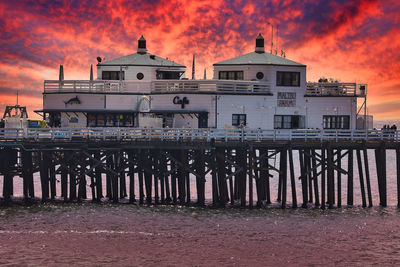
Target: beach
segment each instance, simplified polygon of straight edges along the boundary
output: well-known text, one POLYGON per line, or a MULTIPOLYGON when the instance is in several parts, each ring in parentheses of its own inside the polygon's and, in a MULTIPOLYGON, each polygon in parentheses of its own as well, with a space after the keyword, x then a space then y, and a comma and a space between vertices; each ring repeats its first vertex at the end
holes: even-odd
POLYGON ((324 211, 317 209, 257 209, 253 210, 232 208, 223 210, 218 209, 165 206, 149 206, 98 204, 87 203, 73 204, 56 203, 25 206, 2 207, 0 219, 0 255, 3 266, 107 266, 224 266, 329 265, 341 266, 356 265, 395 265, 400 259, 400 214, 395 207, 364 209, 357 207, 349 209, 339 209, 324 211))

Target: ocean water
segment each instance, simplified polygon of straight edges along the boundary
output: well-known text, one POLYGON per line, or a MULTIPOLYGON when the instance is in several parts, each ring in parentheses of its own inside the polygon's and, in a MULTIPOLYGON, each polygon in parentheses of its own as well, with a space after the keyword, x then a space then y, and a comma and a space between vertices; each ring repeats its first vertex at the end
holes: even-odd
MULTIPOLYGON (((369 154, 369 162, 374 208, 362 208, 357 168, 354 169, 354 207, 346 207, 346 190, 342 192, 343 208, 330 210, 314 209, 279 209, 276 201, 278 174, 271 178, 271 191, 274 208, 248 209, 234 208, 220 209, 159 205, 113 204, 107 201, 100 204, 87 202, 79 203, 52 203, 24 206, 17 203, 7 207, 0 207, 0 253, 1 265, 8 266, 207 266, 323 266, 396 266, 400 260, 400 212, 397 208, 397 193, 395 155, 393 151, 387 151, 387 174, 388 208, 379 207, 376 172, 373 152, 369 154)), ((22 183, 20 178, 14 178, 15 196, 22 196, 22 183)), ((301 203, 301 189, 300 180, 296 179, 298 202, 301 203)), ((192 176, 191 186, 193 201, 196 195, 195 180, 192 176)), ((36 195, 40 196, 39 176, 35 176, 36 195)), ((347 189, 347 177, 342 174, 342 188, 347 189)), ((211 201, 211 189, 208 184, 206 194, 207 201, 211 201)), ((290 206, 290 183, 288 183, 288 198, 290 206)), ((299 177, 299 166, 296 164, 296 177, 299 177)), ((211 183, 211 178, 207 176, 207 183, 211 183)), ((344 158, 342 165, 347 168, 344 158)), ((61 192, 59 182, 57 192, 61 192)), ((1 187, 3 182, 0 177, 1 187)), ((88 198, 90 193, 88 186, 88 198)))

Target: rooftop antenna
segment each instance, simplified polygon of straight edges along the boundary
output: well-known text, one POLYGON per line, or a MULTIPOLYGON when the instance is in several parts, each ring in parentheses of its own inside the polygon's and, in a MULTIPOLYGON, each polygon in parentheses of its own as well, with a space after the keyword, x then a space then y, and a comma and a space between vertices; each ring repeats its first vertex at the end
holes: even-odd
POLYGON ((276 25, 276 44, 275 55, 277 55, 278 49, 278 26, 280 25, 276 25))
POLYGON ((63 65, 60 65, 59 76, 59 81, 63 81, 64 79, 64 72, 63 65))
POLYGON ((273 49, 273 24, 271 24, 271 48, 270 52, 272 55, 273 49))
POLYGON ((90 70, 90 81, 93 81, 93 67, 91 63, 90 70))
POLYGON ((196 79, 195 78, 195 54, 193 54, 192 70, 192 80, 196 79))

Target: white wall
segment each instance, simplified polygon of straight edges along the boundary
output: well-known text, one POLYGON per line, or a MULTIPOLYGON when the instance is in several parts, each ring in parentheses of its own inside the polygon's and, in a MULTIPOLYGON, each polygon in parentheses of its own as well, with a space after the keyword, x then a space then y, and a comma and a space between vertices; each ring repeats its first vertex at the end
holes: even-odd
MULTIPOLYGON (((163 95, 151 95, 151 110, 166 110, 179 111, 183 110, 204 111, 208 111, 208 127, 215 127, 215 95, 205 95, 183 94, 167 94, 163 95), (184 109, 181 108, 181 105, 177 104, 173 104, 173 100, 176 95, 182 100, 184 96, 189 100, 189 104, 185 105, 184 109)), ((198 128, 198 122, 197 118, 192 114, 193 119, 188 115, 183 115, 184 117, 183 119, 181 115, 177 114, 174 117, 174 126, 179 128, 183 126, 187 127, 198 128), (189 125, 187 124, 189 121, 189 125)))
POLYGON ((106 95, 106 109, 115 110, 136 110, 137 108, 138 101, 140 100, 141 96, 135 95, 106 95))
POLYGON ((230 128, 236 126, 232 126, 232 114, 246 114, 246 128, 258 128, 269 129, 273 128, 274 105, 273 103, 274 101, 273 96, 266 96, 244 95, 218 95, 217 110, 218 117, 217 122, 217 128, 230 128))
POLYGON ((356 129, 356 118, 357 106, 356 97, 306 97, 307 115, 306 128, 316 128, 323 129, 323 115, 350 115, 350 129, 356 129))
POLYGON ((104 109, 105 105, 105 96, 100 94, 90 94, 68 93, 64 94, 60 93, 58 94, 47 94, 43 95, 43 108, 46 109, 89 109, 87 110, 94 109, 104 109), (80 100, 80 104, 64 104, 69 100, 76 97, 80 100))
POLYGON ((61 127, 86 127, 87 125, 87 119, 84 113, 80 112, 62 112, 61 115, 61 127), (77 118, 77 122, 76 120, 77 118))

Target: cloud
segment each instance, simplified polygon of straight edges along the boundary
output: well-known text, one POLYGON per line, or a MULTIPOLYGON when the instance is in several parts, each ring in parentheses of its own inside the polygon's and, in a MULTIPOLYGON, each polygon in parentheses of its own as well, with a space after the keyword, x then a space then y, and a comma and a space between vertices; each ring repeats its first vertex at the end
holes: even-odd
POLYGON ((302 0, 270 1, 238 0, 232 1, 214 0, 190 1, 186 0, 122 1, 65 1, 43 0, 39 1, 0 1, 0 50, 2 54, 0 61, 0 94, 17 91, 40 100, 44 79, 57 79, 58 64, 64 64, 66 79, 88 79, 89 66, 96 63, 96 56, 104 57, 108 60, 135 52, 138 38, 143 34, 146 38, 150 52, 162 57, 167 57, 191 69, 192 54, 196 53, 197 77, 201 77, 205 67, 208 72, 207 77, 211 77, 212 64, 254 50, 254 38, 260 33, 264 35, 268 52, 271 39, 271 22, 279 32, 278 37, 274 32, 274 44, 279 46, 277 50, 285 50, 288 58, 308 65, 307 80, 316 80, 321 76, 338 78, 343 81, 369 83, 369 102, 373 105, 387 101, 384 91, 392 97, 400 97, 398 82, 400 78, 400 3, 395 0, 380 1, 374 0, 302 0))

